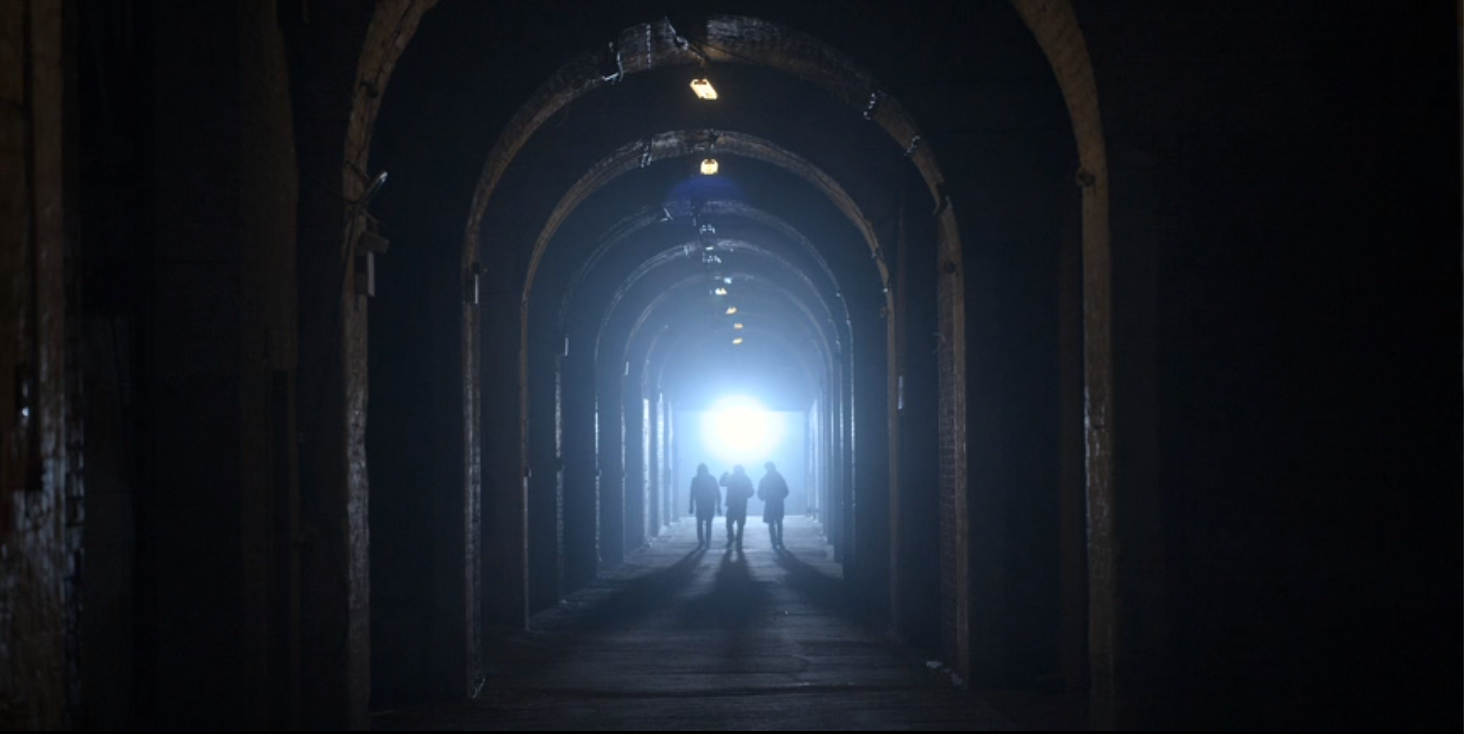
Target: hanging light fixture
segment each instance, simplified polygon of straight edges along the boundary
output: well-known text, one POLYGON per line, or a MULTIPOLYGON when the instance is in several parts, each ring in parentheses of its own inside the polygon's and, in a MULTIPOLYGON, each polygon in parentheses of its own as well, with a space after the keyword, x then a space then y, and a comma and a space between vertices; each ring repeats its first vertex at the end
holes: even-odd
POLYGON ((719 287, 714 290, 714 294, 718 296, 723 296, 727 295, 728 291, 725 287, 719 287))
POLYGON ((718 161, 713 158, 705 158, 700 165, 700 172, 704 175, 714 175, 718 173, 719 167, 718 161))
POLYGON ((743 337, 737 337, 732 340, 732 344, 739 345, 743 343, 743 337))
POLYGON ((736 322, 733 326, 734 330, 741 330, 745 327, 744 326, 741 322, 736 322))
POLYGON ((695 79, 690 82, 691 88, 699 99, 711 101, 718 98, 717 92, 708 79, 695 79))
POLYGON ((726 315, 731 315, 736 314, 738 310, 736 306, 729 306, 726 310, 726 315))

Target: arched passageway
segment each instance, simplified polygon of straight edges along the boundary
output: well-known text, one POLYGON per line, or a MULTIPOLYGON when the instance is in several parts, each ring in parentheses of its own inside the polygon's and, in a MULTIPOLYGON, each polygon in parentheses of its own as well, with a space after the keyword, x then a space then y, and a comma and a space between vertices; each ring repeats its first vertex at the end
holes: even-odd
MULTIPOLYGON (((418 275, 398 287, 430 289, 430 283, 463 282, 462 335, 456 352, 442 333, 438 375, 461 364, 466 411, 462 514, 482 535, 481 555, 470 554, 462 595, 487 627, 519 627, 677 520, 692 422, 721 395, 747 392, 714 369, 694 369, 692 354, 723 354, 719 366, 757 361, 796 365, 797 386, 765 385, 799 420, 796 456, 816 485, 805 490, 862 605, 889 617, 908 640, 941 652, 964 674, 993 682, 1062 668, 1084 680, 1086 633, 1069 631, 1057 647, 1043 640, 1086 620, 1086 557, 1079 542, 1002 537, 1008 513, 1038 511, 1053 536, 1078 533, 1059 516, 1085 513, 1079 499, 1005 499, 1016 480, 1003 476, 1001 454, 1028 440, 1043 447, 1027 465, 1058 464, 1058 421, 1035 422, 1020 439, 1003 436, 1000 403, 1043 411, 1059 402, 1056 299, 1001 292, 1016 267, 1028 269, 1022 292, 1059 291, 1054 240, 1050 248, 1015 249, 983 270, 968 269, 951 193, 932 143, 894 97, 849 57, 806 34, 761 19, 727 16, 677 25, 665 19, 626 28, 606 53, 593 49, 560 66, 507 120, 473 186, 463 258, 454 268, 424 250, 418 275), (1039 596, 1064 599, 1067 609, 1013 637, 1009 594, 1033 594, 1031 583, 982 574, 988 560, 1027 546, 1041 547, 1039 596), (1003 341, 990 319, 1027 312, 1051 335, 1049 345, 995 361, 967 340, 1003 341), (701 74, 720 90, 717 101, 697 100, 686 81, 701 74), (1026 385, 1013 382, 1012 367, 1034 359, 1044 365, 1026 385), (965 468, 974 450, 993 470, 975 478, 965 468), (965 407, 973 390, 983 396, 983 411, 969 415, 965 407), (735 319, 720 304, 746 297, 735 319), (973 427, 985 433, 975 445, 965 437, 973 427), (758 350, 760 338, 782 349, 758 350), (715 159, 715 175, 699 169, 715 159)), ((1048 193, 1051 221, 1076 221, 1076 200, 1048 193)), ((1043 166, 1064 166, 1062 147, 1038 154, 1043 166)), ((383 218, 426 221, 383 204, 383 218)), ((403 342, 380 346, 387 353, 419 352, 403 342)), ((409 521, 385 532, 419 533, 409 521)), ((1057 483, 1055 469, 1037 481, 1057 483)))
MULTIPOLYGON (((142 0, 18 0, 0 5, 0 601, 0 728, 365 728, 399 706, 484 699, 496 684, 561 704, 594 694, 535 687, 541 669, 510 653, 598 597, 620 614, 581 648, 609 666, 649 666, 645 657, 601 645, 619 634, 673 646, 706 642, 725 651, 690 677, 708 683, 751 670, 785 676, 756 694, 888 671, 865 639, 818 637, 851 614, 972 688, 966 704, 1011 691, 1076 698, 1095 728, 1447 728, 1458 725, 1460 557, 1459 105, 1458 3, 1352 4, 1319 22, 1308 5, 1041 0, 923 4, 736 1, 735 7, 557 0, 527 4, 424 0, 155 3, 142 0), (803 565, 755 544, 746 564, 684 553, 689 466, 774 460, 789 475, 803 565), (790 671, 778 644, 805 663, 855 652, 842 677, 813 664, 790 671), (757 626, 781 607, 817 614, 757 626)), ((933 723, 990 723, 975 711, 920 705, 933 723)), ((620 669, 616 684, 657 680, 620 669)))

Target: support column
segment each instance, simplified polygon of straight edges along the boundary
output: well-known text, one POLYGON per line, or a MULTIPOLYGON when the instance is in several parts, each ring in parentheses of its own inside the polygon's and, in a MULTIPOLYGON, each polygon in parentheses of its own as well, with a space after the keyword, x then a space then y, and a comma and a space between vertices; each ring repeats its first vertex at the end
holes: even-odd
POLYGON ((600 548, 600 568, 613 567, 621 563, 624 557, 624 491, 625 487, 622 396, 623 364, 618 362, 613 365, 598 364, 596 368, 600 388, 597 392, 597 416, 599 428, 596 449, 599 464, 600 548))
POLYGON ((584 345, 576 343, 570 346, 570 354, 561 361, 562 421, 564 480, 564 526, 566 561, 565 582, 568 589, 578 589, 596 577, 598 558, 598 512, 595 473, 596 458, 595 451, 594 377, 591 360, 578 350, 584 345))
POLYGON ((502 248, 492 267, 484 267, 480 281, 479 334, 483 345, 495 345, 492 349, 480 349, 479 371, 482 394, 481 422, 483 479, 482 491, 483 575, 483 613, 487 627, 496 634, 526 628, 529 615, 527 505, 527 466, 521 453, 523 424, 520 409, 518 351, 501 346, 520 344, 521 329, 518 270, 501 242, 481 242, 479 249, 502 248))

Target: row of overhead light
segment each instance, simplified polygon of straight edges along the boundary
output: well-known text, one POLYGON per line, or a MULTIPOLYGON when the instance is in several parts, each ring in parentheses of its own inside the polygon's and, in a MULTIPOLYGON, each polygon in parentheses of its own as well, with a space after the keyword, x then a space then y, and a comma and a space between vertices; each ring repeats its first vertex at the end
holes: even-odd
MULTIPOLYGON (((691 88, 698 98, 705 101, 712 101, 718 98, 717 92, 708 79, 695 79, 690 82, 691 88)), ((708 157, 700 163, 700 172, 704 175, 714 175, 718 173, 719 165, 717 159, 708 157)))
MULTIPOLYGON (((712 101, 718 98, 717 93, 709 79, 695 79, 690 82, 691 88, 698 98, 705 101, 712 101)), ((718 161, 714 158, 705 158, 700 165, 700 172, 704 175, 714 175, 718 173, 719 167, 718 161)), ((717 296, 728 296, 728 289, 724 286, 730 283, 731 278, 722 278, 723 284, 719 284, 712 292, 717 296)), ((728 305, 725 310, 725 316, 735 316, 738 312, 738 307, 734 305, 728 305)), ((734 321, 733 329, 739 332, 744 329, 744 324, 740 321, 734 321)), ((732 345, 741 345, 744 340, 740 334, 732 339, 732 345)))
MULTIPOLYGON (((729 292, 725 285, 719 285, 711 292, 716 296, 727 296, 729 292)), ((739 311, 738 306, 730 304, 726 306, 724 313, 728 316, 736 316, 739 311)), ((734 321, 733 326, 733 330, 741 332, 744 328, 744 324, 740 321, 734 321)), ((732 345, 739 345, 743 343, 743 337, 739 335, 732 340, 732 345)), ((723 282, 730 283, 731 278, 722 278, 723 282)))

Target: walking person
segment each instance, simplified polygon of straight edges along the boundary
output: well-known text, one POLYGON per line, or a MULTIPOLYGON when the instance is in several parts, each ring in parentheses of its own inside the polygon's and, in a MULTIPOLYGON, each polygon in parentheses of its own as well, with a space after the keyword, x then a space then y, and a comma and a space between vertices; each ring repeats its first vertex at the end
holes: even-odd
POLYGON ((696 514, 698 542, 700 548, 709 547, 712 537, 712 524, 714 516, 720 513, 721 493, 716 480, 711 475, 705 463, 698 464, 696 476, 692 480, 690 491, 690 506, 688 512, 696 514))
POLYGON ((751 480, 746 474, 741 464, 734 466, 733 473, 723 475, 722 484, 727 487, 726 508, 727 548, 731 548, 735 546, 739 551, 742 547, 742 536, 746 520, 748 500, 755 494, 751 480))
POLYGON ((764 466, 766 473, 760 480, 757 495, 764 504, 764 521, 768 526, 772 544, 775 549, 783 549, 783 523, 785 512, 785 500, 790 492, 785 479, 776 469, 775 463, 768 461, 764 466))

